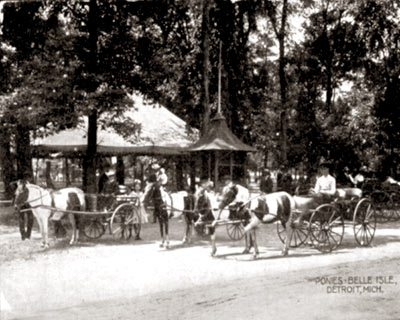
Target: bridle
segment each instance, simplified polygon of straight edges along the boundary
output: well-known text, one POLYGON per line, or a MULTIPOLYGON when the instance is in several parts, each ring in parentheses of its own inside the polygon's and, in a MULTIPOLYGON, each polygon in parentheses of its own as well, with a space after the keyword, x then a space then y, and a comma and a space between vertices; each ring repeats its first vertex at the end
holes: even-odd
MULTIPOLYGON (((23 202, 19 204, 16 204, 16 196, 14 199, 14 205, 17 210, 20 210, 21 207, 27 204, 29 205, 31 203, 36 201, 41 200, 46 196, 43 191, 43 189, 38 186, 32 185, 28 185, 31 187, 35 188, 39 190, 40 195, 39 197, 28 201, 26 200, 23 202)), ((26 183, 23 185, 24 193, 26 189, 27 195, 27 199, 29 195, 29 190, 26 183)), ((41 204, 43 204, 43 201, 41 201, 41 204)), ((18 191, 18 188, 17 189, 18 191)))
POLYGON ((225 208, 228 205, 233 202, 236 197, 238 193, 238 187, 235 185, 231 185, 233 186, 230 186, 228 191, 224 194, 223 200, 220 205, 219 207, 221 210, 225 208), (232 196, 229 195, 233 194, 232 195, 232 196))

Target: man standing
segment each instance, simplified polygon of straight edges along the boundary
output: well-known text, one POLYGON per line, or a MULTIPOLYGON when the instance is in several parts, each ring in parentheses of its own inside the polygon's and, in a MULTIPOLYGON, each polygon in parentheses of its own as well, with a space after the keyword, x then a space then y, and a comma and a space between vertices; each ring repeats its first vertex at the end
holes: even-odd
POLYGON ((263 176, 261 177, 260 186, 260 191, 267 194, 272 193, 273 189, 273 182, 269 170, 265 169, 264 172, 263 176))
MULTIPOLYGON (((31 210, 25 211, 26 210, 30 208, 29 204, 24 204, 26 205, 23 205, 18 213, 19 215, 19 228, 22 240, 29 239, 30 239, 33 225, 33 214, 31 210)), ((24 175, 24 180, 29 181, 30 177, 29 173, 28 173, 24 175)))

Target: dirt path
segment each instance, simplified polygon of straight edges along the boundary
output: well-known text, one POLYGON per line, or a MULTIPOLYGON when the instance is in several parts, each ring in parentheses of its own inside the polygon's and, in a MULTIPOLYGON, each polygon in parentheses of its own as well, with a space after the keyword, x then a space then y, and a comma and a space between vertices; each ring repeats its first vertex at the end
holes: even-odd
MULTIPOLYGON (((0 248, 3 252, 0 278, 1 291, 10 308, 1 308, 1 319, 95 319, 288 319, 336 319, 341 316, 350 319, 370 318, 375 315, 382 319, 400 319, 400 235, 399 222, 379 226, 373 248, 357 248, 348 229, 342 247, 330 254, 321 254, 308 247, 292 250, 289 257, 280 258, 280 244, 273 226, 265 226, 259 232, 259 238, 262 249, 260 258, 254 262, 249 255, 240 255, 244 243, 228 241, 225 230, 219 230, 219 258, 210 258, 208 242, 197 239, 193 246, 181 246, 178 241, 173 241, 171 250, 160 249, 154 242, 158 231, 156 225, 147 225, 142 233, 143 241, 116 244, 107 238, 95 243, 83 243, 79 246, 70 248, 63 242, 55 244, 49 251, 40 251, 38 235, 29 243, 20 241, 15 228, 2 228, 0 248)), ((171 239, 180 239, 183 227, 179 221, 173 221, 171 239)))

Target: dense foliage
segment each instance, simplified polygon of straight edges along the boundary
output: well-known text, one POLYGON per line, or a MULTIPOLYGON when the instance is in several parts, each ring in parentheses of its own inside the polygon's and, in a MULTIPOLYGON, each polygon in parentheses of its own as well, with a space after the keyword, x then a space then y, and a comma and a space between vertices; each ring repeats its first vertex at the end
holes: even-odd
MULTIPOLYGON (((75 125, 80 114, 88 115, 92 120, 92 133, 98 125, 112 125, 112 121, 101 124, 98 117, 104 110, 120 114, 130 104, 125 99, 126 93, 136 90, 161 103, 186 120, 193 127, 204 128, 217 107, 219 52, 221 47, 222 67, 222 110, 233 132, 246 142, 259 148, 258 165, 299 167, 310 171, 322 157, 332 160, 338 167, 368 165, 371 169, 393 171, 397 169, 400 135, 400 8, 396 1, 375 0, 365 1, 319 0, 253 0, 232 1, 220 0, 130 1, 72 0, 63 2, 48 0, 4 4, 0 52, 1 134, 9 139, 3 139, 3 168, 8 166, 13 144, 29 159, 29 134, 38 135, 75 125)), ((123 133, 136 129, 134 123, 125 122, 125 126, 115 124, 123 133)), ((97 153, 94 145, 87 160, 88 169, 96 165, 89 160, 97 153)))

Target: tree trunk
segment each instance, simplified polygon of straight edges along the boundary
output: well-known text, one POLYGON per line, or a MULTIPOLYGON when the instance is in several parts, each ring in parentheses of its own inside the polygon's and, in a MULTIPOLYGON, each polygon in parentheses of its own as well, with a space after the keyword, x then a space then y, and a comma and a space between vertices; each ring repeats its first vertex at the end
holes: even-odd
POLYGON ((210 1, 208 0, 203 0, 203 9, 202 32, 202 40, 203 62, 203 107, 203 117, 202 122, 201 135, 203 136, 208 130, 210 119, 209 94, 209 69, 208 71, 209 65, 209 23, 210 1))
POLYGON ((118 184, 123 185, 125 184, 125 168, 123 158, 122 156, 118 156, 117 158, 116 171, 116 179, 118 183, 118 184))
POLYGON ((284 0, 282 10, 281 24, 279 33, 278 37, 279 43, 279 78, 280 84, 281 106, 282 110, 280 116, 281 142, 281 160, 283 165, 287 165, 287 129, 288 125, 287 110, 287 86, 285 68, 286 63, 285 58, 285 32, 287 19, 288 5, 288 1, 284 0))
POLYGON ((4 184, 6 198, 12 198, 13 194, 13 189, 11 183, 15 177, 15 173, 11 154, 10 133, 6 130, 0 130, 0 167, 1 169, 0 176, 4 184))
MULTIPOLYGON (((83 176, 84 188, 87 193, 97 193, 96 174, 96 166, 97 144, 97 118, 98 116, 96 106, 89 106, 92 108, 88 118, 88 144, 83 167, 84 171, 83 176)), ((90 74, 91 72, 93 79, 97 71, 97 58, 98 54, 97 45, 98 38, 97 21, 97 0, 90 0, 89 7, 88 27, 89 31, 90 53, 90 57, 88 69, 90 74)), ((94 79, 93 82, 88 85, 89 91, 94 91, 98 88, 94 79)))
POLYGON ((87 149, 86 154, 84 159, 83 168, 84 172, 83 177, 84 188, 86 192, 91 193, 97 193, 96 172, 96 165, 97 143, 97 113, 94 109, 92 113, 93 114, 89 115, 88 126, 88 132, 87 149))
POLYGON ((331 112, 332 99, 333 95, 333 90, 332 71, 332 66, 331 61, 329 61, 326 67, 327 69, 327 74, 326 93, 326 110, 329 112, 331 112))
POLYGON ((30 133, 29 129, 21 125, 17 125, 16 138, 16 144, 17 166, 17 178, 24 178, 29 179, 31 182, 33 177, 32 161, 32 157, 30 149, 30 133))

